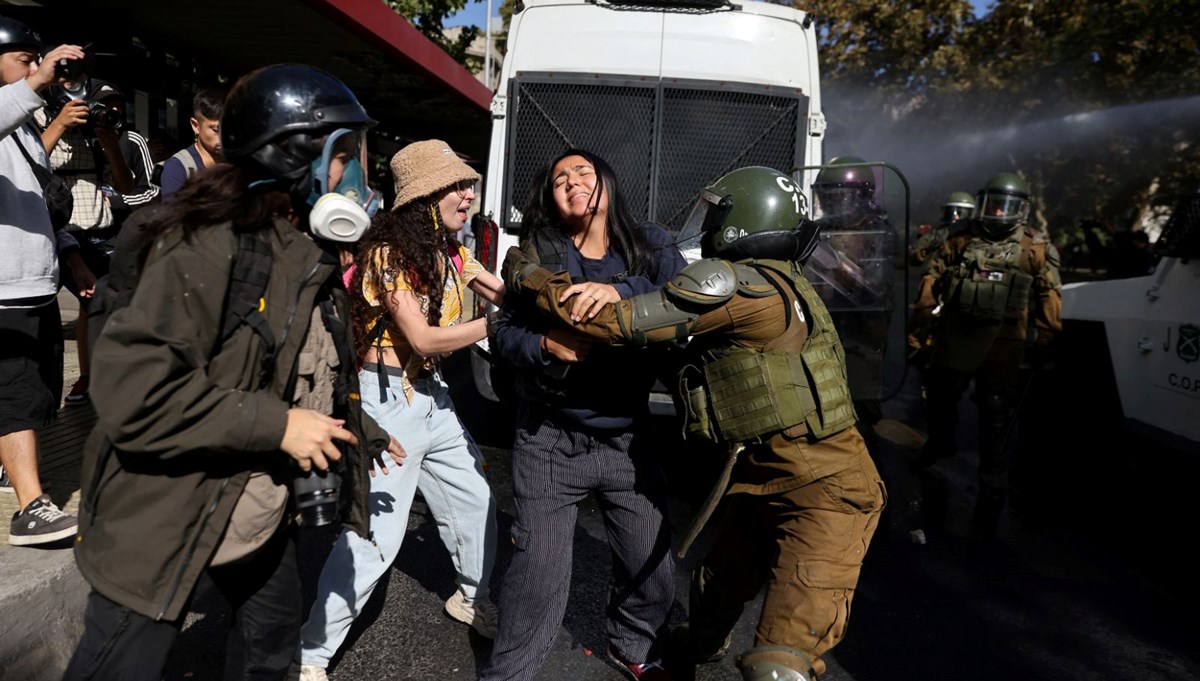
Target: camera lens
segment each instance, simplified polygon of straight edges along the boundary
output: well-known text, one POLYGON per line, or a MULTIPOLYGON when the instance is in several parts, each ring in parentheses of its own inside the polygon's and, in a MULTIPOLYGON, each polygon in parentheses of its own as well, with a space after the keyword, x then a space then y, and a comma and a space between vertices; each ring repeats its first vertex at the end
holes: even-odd
POLYGON ((337 506, 340 483, 340 478, 336 472, 331 471, 311 471, 307 473, 298 473, 293 482, 293 490, 297 507, 301 517, 301 523, 307 527, 318 527, 330 524, 337 520, 337 506))

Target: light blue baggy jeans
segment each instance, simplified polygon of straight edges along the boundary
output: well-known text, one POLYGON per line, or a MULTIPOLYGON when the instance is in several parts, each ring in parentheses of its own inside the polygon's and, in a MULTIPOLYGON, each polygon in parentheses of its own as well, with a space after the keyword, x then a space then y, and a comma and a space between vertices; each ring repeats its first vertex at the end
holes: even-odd
POLYGON ((359 371, 361 401, 366 412, 404 447, 408 457, 399 467, 387 456, 388 475, 379 472, 371 479, 370 524, 373 541, 343 529, 324 565, 318 582, 317 597, 302 631, 301 663, 324 668, 343 642, 355 617, 361 612, 379 580, 389 570, 401 547, 415 491, 419 488, 437 524, 442 541, 450 553, 456 571, 459 588, 468 601, 488 598, 489 581, 496 554, 495 502, 484 474, 481 454, 464 429, 455 412, 446 384, 437 375, 414 382, 415 393, 411 405, 406 401, 398 375, 390 376, 387 402, 380 404, 379 380, 374 370, 359 371))

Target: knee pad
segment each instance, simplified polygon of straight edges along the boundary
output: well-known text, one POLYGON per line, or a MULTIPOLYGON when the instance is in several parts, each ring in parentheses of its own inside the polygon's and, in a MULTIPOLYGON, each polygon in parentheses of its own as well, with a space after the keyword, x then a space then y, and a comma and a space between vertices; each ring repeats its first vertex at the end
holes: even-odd
POLYGON ((744 681, 815 681, 816 677, 812 669, 813 665, 809 657, 799 650, 785 646, 760 646, 751 649, 738 656, 737 665, 744 681))

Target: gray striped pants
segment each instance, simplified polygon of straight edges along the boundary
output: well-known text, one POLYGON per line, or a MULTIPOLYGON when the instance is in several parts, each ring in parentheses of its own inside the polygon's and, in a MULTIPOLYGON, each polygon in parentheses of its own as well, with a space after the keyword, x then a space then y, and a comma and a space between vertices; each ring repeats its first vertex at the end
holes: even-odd
POLYGON ((604 519, 613 560, 613 578, 607 611, 607 635, 623 658, 639 662, 659 657, 657 641, 664 630, 674 599, 674 566, 667 518, 665 481, 651 452, 639 451, 639 439, 631 432, 589 433, 555 424, 537 409, 524 408, 519 418, 512 454, 512 467, 516 517, 512 530, 515 552, 504 578, 498 603, 500 620, 491 658, 479 677, 484 681, 526 680, 534 677, 544 662, 564 618, 570 589, 573 544, 578 504, 589 492, 596 492, 604 519))

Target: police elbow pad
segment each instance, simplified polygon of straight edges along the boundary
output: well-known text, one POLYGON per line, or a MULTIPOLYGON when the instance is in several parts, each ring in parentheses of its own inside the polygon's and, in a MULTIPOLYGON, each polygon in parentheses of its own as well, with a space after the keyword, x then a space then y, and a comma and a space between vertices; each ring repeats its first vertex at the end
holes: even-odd
POLYGON ((622 302, 618 320, 622 334, 635 345, 643 345, 652 342, 687 338, 699 316, 680 309, 669 299, 665 288, 661 290, 639 295, 622 302))
POLYGON ((688 265, 667 284, 665 290, 672 299, 695 304, 715 306, 725 303, 737 292, 738 279, 732 264, 724 259, 714 258, 707 258, 688 265))

